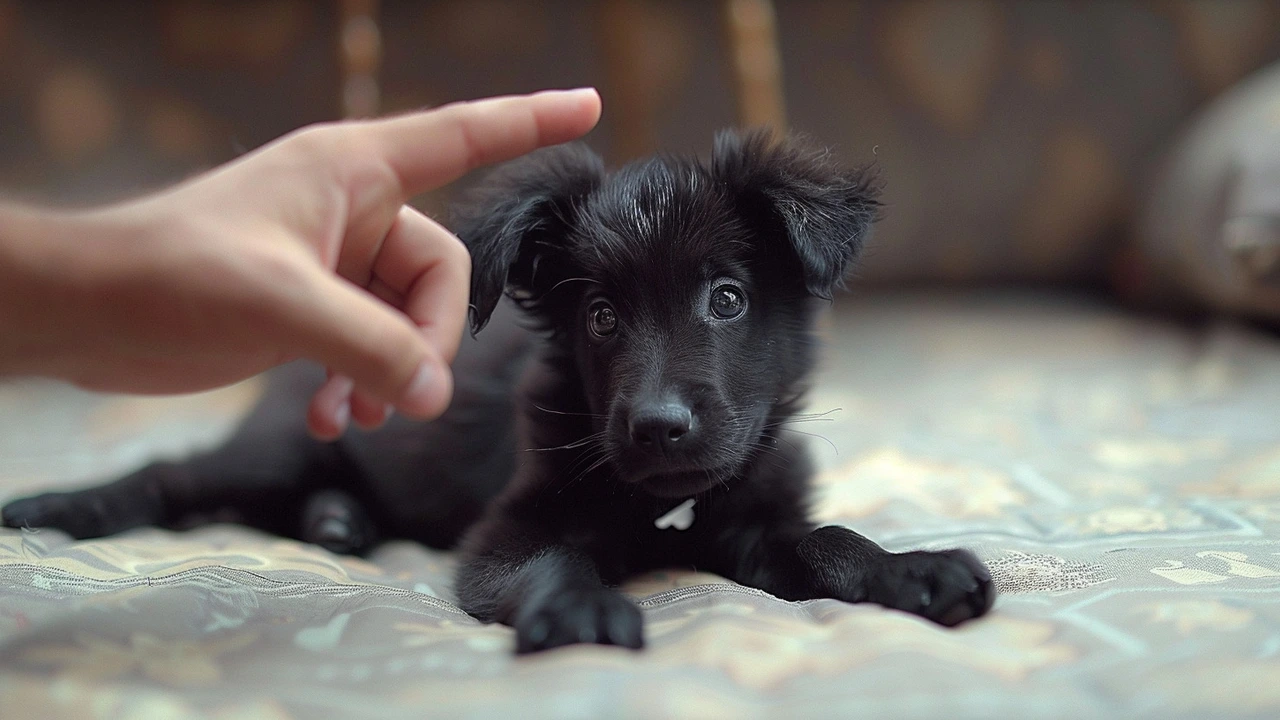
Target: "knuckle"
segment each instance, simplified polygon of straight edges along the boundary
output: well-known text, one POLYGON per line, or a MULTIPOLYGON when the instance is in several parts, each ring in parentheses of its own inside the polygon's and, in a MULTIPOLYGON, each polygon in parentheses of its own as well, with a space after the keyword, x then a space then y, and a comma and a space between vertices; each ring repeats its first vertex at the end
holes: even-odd
POLYGON ((453 235, 449 234, 443 248, 443 252, 446 261, 469 275, 471 268, 471 255, 469 249, 460 239, 453 235))
MULTIPOLYGON (((410 381, 414 372, 422 358, 414 333, 406 327, 389 324, 370 333, 366 349, 371 367, 375 372, 382 394, 399 393, 410 381)), ((394 400, 394 397, 383 397, 384 400, 394 400)))
POLYGON ((322 122, 308 125, 292 132, 284 138, 284 143, 304 154, 327 153, 338 144, 336 137, 338 130, 336 124, 329 122, 322 122))
POLYGON ((383 160, 369 143, 361 142, 354 149, 355 155, 359 160, 352 169, 351 181, 368 190, 371 195, 380 198, 403 198, 403 189, 399 175, 391 165, 383 160))
POLYGON ((276 251, 261 251, 243 259, 230 271, 233 281, 229 284, 231 300, 240 302, 243 312, 278 323, 285 322, 296 309, 284 300, 309 296, 312 285, 312 281, 305 267, 292 254, 276 251))

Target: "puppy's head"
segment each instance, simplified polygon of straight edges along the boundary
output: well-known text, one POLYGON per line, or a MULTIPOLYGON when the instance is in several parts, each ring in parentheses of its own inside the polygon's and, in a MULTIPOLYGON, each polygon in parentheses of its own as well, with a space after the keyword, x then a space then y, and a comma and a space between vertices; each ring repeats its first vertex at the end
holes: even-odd
POLYGON ((577 369, 588 408, 620 478, 661 496, 689 496, 727 479, 756 453, 776 408, 794 399, 811 365, 811 327, 815 299, 830 298, 858 253, 877 213, 876 189, 868 172, 838 168, 825 153, 761 132, 720 134, 709 162, 662 156, 606 174, 601 159, 581 145, 564 145, 537 153, 497 171, 461 211, 456 228, 473 255, 472 327, 481 330, 504 291, 524 307, 577 369))

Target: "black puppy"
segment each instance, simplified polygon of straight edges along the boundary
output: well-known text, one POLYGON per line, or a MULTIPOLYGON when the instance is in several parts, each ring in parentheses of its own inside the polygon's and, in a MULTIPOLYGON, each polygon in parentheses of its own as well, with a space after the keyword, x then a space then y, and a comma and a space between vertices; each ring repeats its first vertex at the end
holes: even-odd
POLYGON ((607 175, 599 158, 578 144, 548 149, 499 169, 461 211, 455 227, 472 252, 472 330, 493 324, 458 355, 455 402, 442 419, 425 425, 398 421, 375 433, 354 432, 335 444, 308 440, 300 418, 319 374, 302 367, 285 368, 237 435, 223 448, 182 464, 155 464, 107 486, 16 501, 2 510, 6 526, 56 526, 80 538, 147 524, 174 526, 231 509, 239 521, 345 552, 363 552, 382 538, 404 537, 447 548, 461 537, 462 561, 455 586, 461 604, 473 617, 513 625, 521 653, 585 641, 641 648, 642 615, 615 587, 630 575, 660 567, 693 566, 791 600, 825 598, 882 604, 951 626, 987 612, 995 595, 987 570, 968 551, 890 553, 846 527, 816 527, 807 516, 810 467, 800 446, 779 436, 798 408, 814 358, 813 323, 818 304, 838 287, 877 214, 876 188, 868 172, 842 170, 825 155, 763 133, 720 135, 709 163, 662 156, 607 175), (526 331, 498 304, 505 291, 534 325, 526 331))

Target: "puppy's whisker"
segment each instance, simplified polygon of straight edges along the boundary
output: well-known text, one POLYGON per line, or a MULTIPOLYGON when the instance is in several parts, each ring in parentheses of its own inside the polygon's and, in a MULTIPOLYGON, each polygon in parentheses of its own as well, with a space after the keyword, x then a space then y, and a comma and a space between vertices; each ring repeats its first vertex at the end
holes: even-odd
POLYGON ((727 481, 727 477, 728 473, 726 472, 714 471, 715 479, 726 491, 730 491, 730 487, 727 481))
POLYGON ((816 422, 834 422, 835 418, 808 418, 806 419, 794 419, 782 420, 765 424, 762 428, 769 429, 791 425, 816 422))
MULTIPOLYGON (((723 486, 727 491, 728 485, 723 477, 716 469, 707 469, 703 471, 711 487, 717 484, 723 486)), ((699 498, 708 491, 701 491, 698 494, 699 498)))
POLYGON ((785 457, 777 448, 758 441, 753 443, 748 444, 748 447, 766 454, 781 458, 785 457))
POLYGON ((806 432, 792 428, 783 427, 778 429, 783 431, 796 433, 820 439, 825 442, 839 455, 838 447, 827 437, 819 434, 806 432))
POLYGON ((573 476, 573 479, 567 484, 572 484, 582 473, 575 474, 576 471, 583 466, 591 463, 597 458, 607 454, 604 447, 598 444, 590 446, 576 457, 573 462, 568 465, 564 471, 564 475, 569 476, 573 476))
POLYGON ((575 459, 575 462, 566 469, 567 473, 573 473, 585 464, 591 463, 598 458, 607 455, 604 447, 597 444, 582 453, 579 457, 575 459))
POLYGON ((548 447, 526 448, 525 452, 545 452, 558 450, 573 449, 585 446, 602 438, 605 432, 601 431, 572 442, 563 445, 548 447))
POLYGON ((797 418, 813 418, 826 417, 843 410, 841 407, 837 407, 824 412, 804 413, 797 413, 791 416, 797 418))
POLYGON ((842 410, 842 408, 834 408, 825 412, 813 413, 802 413, 792 414, 781 417, 775 416, 769 419, 765 427, 773 427, 782 424, 801 422, 806 422, 823 421, 830 422, 836 420, 831 415, 842 410))
POLYGON ((819 422, 835 422, 836 418, 826 417, 791 417, 793 418, 779 419, 767 424, 766 426, 773 426, 794 423, 819 422))
POLYGON ((603 465, 609 459, 608 455, 602 453, 592 464, 582 471, 577 474, 571 481, 561 488, 561 491, 566 488, 578 482, 603 465))
POLYGON ((539 406, 539 405, 534 404, 531 406, 540 411, 551 414, 566 416, 598 418, 603 418, 607 415, 587 413, 579 413, 555 410, 539 406))
MULTIPOLYGON (((799 447, 785 438, 773 432, 770 432, 763 435, 755 440, 756 443, 763 443, 765 438, 767 438, 784 443, 794 451, 799 451, 799 447)), ((788 429, 786 428, 773 428, 776 430, 788 429)), ((774 445, 773 449, 778 449, 774 445)))
MULTIPOLYGON (((555 494, 560 494, 574 485, 582 477, 583 473, 575 473, 568 471, 561 476, 559 486, 555 494)), ((585 459, 594 456, 588 455, 583 455, 574 466, 580 466, 585 459)))
POLYGON ((561 485, 557 494, 572 486, 611 459, 608 449, 602 443, 596 442, 576 458, 566 469, 564 475, 571 476, 569 480, 561 485), (589 466, 579 472, 574 472, 585 464, 589 466))
POLYGON ((832 422, 836 421, 837 418, 831 417, 824 414, 822 415, 814 415, 810 416, 804 415, 799 415, 783 418, 778 418, 777 421, 786 422, 813 422, 817 421, 832 422))

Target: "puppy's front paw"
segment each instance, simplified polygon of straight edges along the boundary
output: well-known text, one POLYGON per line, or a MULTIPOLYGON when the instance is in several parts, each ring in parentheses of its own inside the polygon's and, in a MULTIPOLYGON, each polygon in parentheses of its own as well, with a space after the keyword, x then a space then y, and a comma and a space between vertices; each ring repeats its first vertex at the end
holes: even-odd
POLYGON ((912 552, 886 555, 870 569, 866 578, 867 600, 887 607, 912 613, 949 627, 985 614, 993 605, 995 593, 989 572, 977 557, 967 550, 951 550, 942 552, 912 552))
POLYGON ((376 544, 376 528, 360 503, 348 494, 338 491, 320 491, 310 497, 304 507, 302 515, 301 539, 320 546, 334 553, 341 554, 362 555, 376 544))
POLYGON ((517 638, 517 652, 522 654, 540 651, 575 643, 593 643, 639 649, 643 647, 643 621, 640 609, 619 592, 603 588, 587 589, 565 589, 548 593, 541 602, 532 602, 521 609, 514 624, 517 638))

